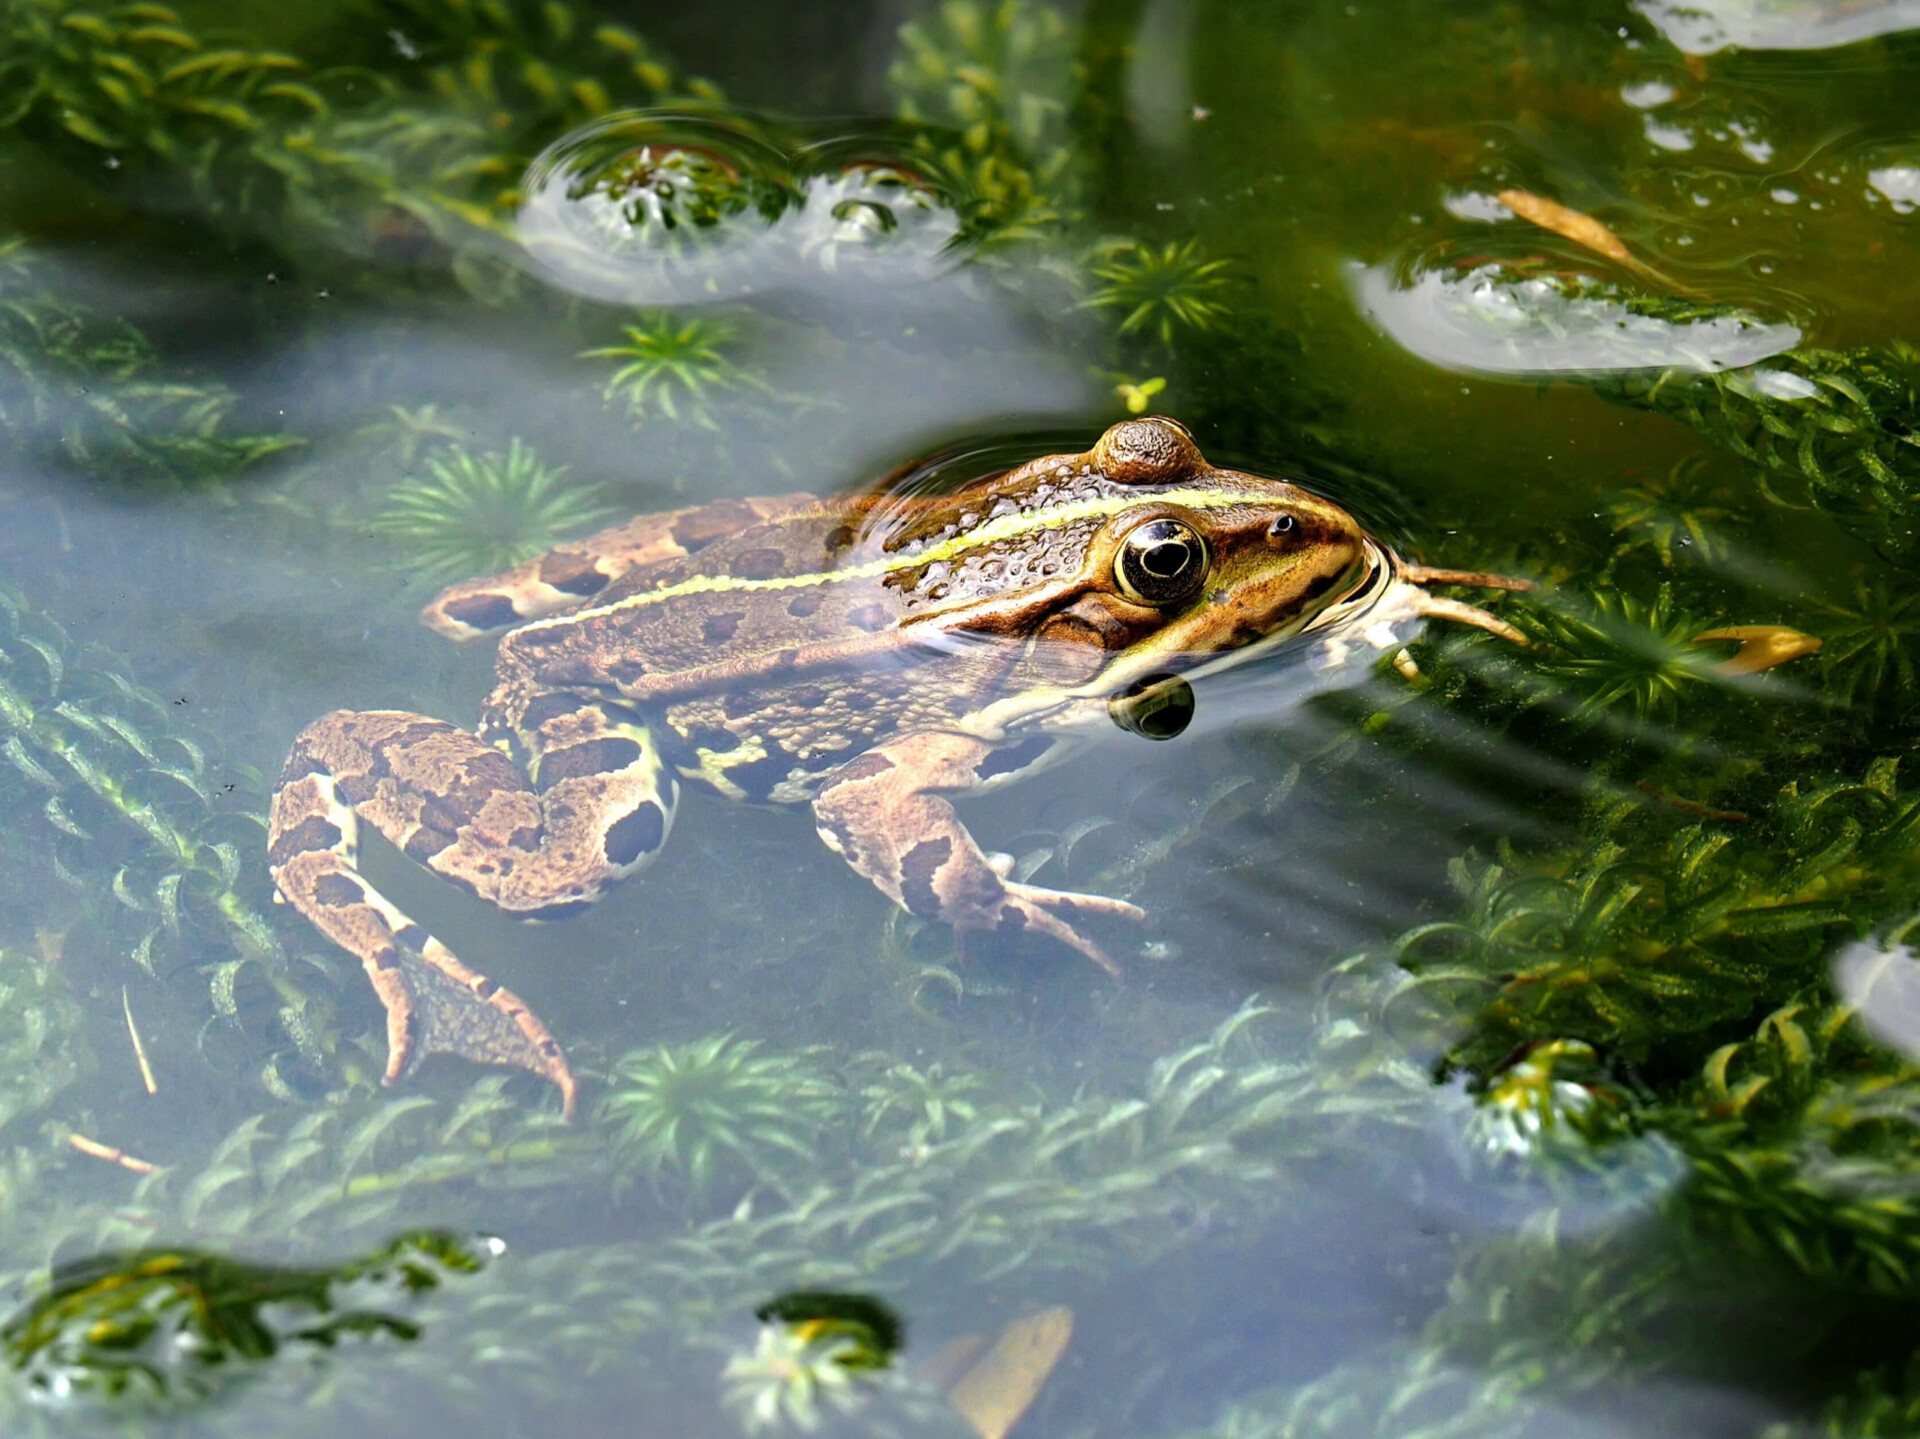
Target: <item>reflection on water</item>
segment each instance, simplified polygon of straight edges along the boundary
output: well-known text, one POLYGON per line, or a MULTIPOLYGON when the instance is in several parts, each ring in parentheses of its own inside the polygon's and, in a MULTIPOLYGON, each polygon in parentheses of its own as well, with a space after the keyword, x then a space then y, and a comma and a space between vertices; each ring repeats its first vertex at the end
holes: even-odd
POLYGON ((1920 25, 1920 8, 1904 0, 1636 0, 1635 8, 1653 22, 1672 45, 1688 54, 1709 55, 1733 46, 1761 50, 1823 50, 1896 33, 1920 25))
POLYGON ((1515 280, 1497 266, 1484 266, 1456 277, 1430 270, 1402 287, 1385 268, 1355 268, 1350 277, 1359 303, 1378 325, 1415 355, 1454 370, 1525 376, 1641 369, 1699 372, 1743 367, 1793 348, 1802 337, 1799 328, 1733 312, 1669 319, 1633 305, 1627 297, 1548 277, 1515 280))
POLYGON ((326 1270, 277 1268, 194 1251, 146 1251, 98 1256, 58 1267, 45 1292, 8 1320, 0 1335, 12 1367, 36 1400, 57 1410, 189 1407, 262 1372, 281 1356, 312 1366, 348 1340, 417 1341, 422 1331, 406 1313, 413 1298, 480 1269, 498 1243, 472 1244, 443 1234, 405 1236, 364 1258, 326 1270))
POLYGON ((102 9, 24 0, 0 22, 0 1186, 0 1266, 15 1289, 0 1426, 30 1436, 135 1422, 149 1433, 1005 1434, 1885 1435, 1911 1426, 1920 1216, 1908 949, 1920 892, 1913 775, 1920 455, 1911 7, 1903 3, 1056 5, 1040 0, 839 7, 453 4, 102 9), (507 922, 369 840, 366 873, 564 1034, 582 1083, 572 1126, 533 1079, 439 1060, 382 1089, 388 1030, 357 965, 271 904, 262 817, 292 736, 342 707, 470 720, 490 681, 489 646, 448 647, 415 620, 431 594, 632 515, 797 491, 939 495, 1155 410, 1180 417, 1216 463, 1302 478, 1409 562, 1538 578, 1532 594, 1432 586, 1491 611, 1528 642, 1417 624, 1217 675, 1154 667, 1110 697, 1080 757, 962 808, 1014 882, 1126 899, 1151 917, 1113 936, 1125 983, 1033 942, 961 954, 948 927, 897 910, 816 843, 807 818, 687 797, 660 863, 591 915, 534 929, 507 922), (500 1233, 500 1251, 392 1235, 500 1233))
POLYGON ((840 303, 876 303, 876 289, 929 279, 959 263, 960 199, 920 175, 903 136, 882 129, 869 136, 852 133, 817 139, 775 138, 738 120, 667 112, 634 112, 606 118, 566 137, 536 159, 524 182, 527 197, 516 215, 517 237, 540 275, 566 289, 619 304, 702 303, 741 299, 763 291, 838 283, 840 303))

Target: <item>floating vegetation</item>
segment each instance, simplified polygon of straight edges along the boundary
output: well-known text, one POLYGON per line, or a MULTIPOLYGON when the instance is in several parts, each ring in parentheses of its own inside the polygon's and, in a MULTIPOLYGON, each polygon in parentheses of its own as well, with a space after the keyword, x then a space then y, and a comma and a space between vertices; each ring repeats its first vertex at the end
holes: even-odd
POLYGON ((387 506, 368 523, 369 530, 402 546, 408 570, 448 580, 508 570, 547 550, 562 539, 605 520, 610 514, 599 487, 568 484, 566 466, 548 466, 516 436, 504 453, 475 454, 454 443, 426 456, 427 478, 410 480, 392 490, 387 506))
POLYGON ((415 1341, 421 1326, 409 1315, 420 1295, 483 1268, 489 1248, 442 1233, 408 1234, 363 1258, 328 1269, 277 1268, 194 1250, 154 1250, 104 1255, 64 1265, 54 1273, 45 1291, 0 1327, 0 1348, 35 1399, 63 1409, 189 1406, 256 1375, 270 1362, 297 1352, 311 1365, 350 1340, 415 1341))

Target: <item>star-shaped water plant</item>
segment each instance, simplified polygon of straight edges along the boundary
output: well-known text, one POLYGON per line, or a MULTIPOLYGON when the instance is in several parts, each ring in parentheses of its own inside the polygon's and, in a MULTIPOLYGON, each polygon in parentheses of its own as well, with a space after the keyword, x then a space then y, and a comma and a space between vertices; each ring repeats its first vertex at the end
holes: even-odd
POLYGON ((1130 242, 1111 248, 1087 267, 1099 285, 1084 303, 1088 308, 1121 311, 1120 331, 1123 335, 1146 334, 1170 349, 1181 331, 1210 332, 1220 327, 1231 314, 1226 298, 1234 282, 1228 260, 1207 259, 1195 239, 1157 246, 1144 242, 1130 242))
POLYGON ((586 351, 581 357, 618 360, 619 366, 605 384, 603 395, 609 405, 620 405, 636 428, 656 418, 672 422, 686 421, 706 429, 718 429, 713 406, 722 395, 758 386, 758 382, 725 353, 737 336, 736 326, 722 318, 696 316, 681 319, 662 312, 622 327, 623 342, 586 351))
POLYGON ((410 568, 446 579, 510 569, 608 515, 596 486, 569 486, 565 466, 546 466, 533 449, 515 438, 505 453, 476 454, 454 445, 426 460, 427 478, 409 480, 393 491, 386 507, 367 527, 374 533, 403 543, 410 568))

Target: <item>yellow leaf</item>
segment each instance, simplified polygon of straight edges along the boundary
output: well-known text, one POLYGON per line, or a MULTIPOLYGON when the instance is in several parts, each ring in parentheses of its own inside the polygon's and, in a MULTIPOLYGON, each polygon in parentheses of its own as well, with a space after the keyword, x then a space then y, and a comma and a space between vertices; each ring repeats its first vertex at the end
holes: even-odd
POLYGON ((987 1350, 947 1391, 947 1398, 983 1439, 1003 1439, 1033 1402, 1070 1343, 1074 1321, 1073 1312, 1062 1305, 1010 1322, 987 1350))
POLYGON ((1739 647, 1733 655, 1712 667, 1721 675, 1737 676, 1760 672, 1817 651, 1822 647, 1821 639, 1787 627, 1763 624, 1724 627, 1696 634, 1692 642, 1735 641, 1739 647))
POLYGON ((1574 242, 1613 261, 1644 279, 1676 293, 1688 293, 1683 287, 1656 269, 1635 257, 1624 243, 1606 226, 1591 216, 1525 190, 1511 188, 1497 193, 1498 200, 1517 216, 1574 242))

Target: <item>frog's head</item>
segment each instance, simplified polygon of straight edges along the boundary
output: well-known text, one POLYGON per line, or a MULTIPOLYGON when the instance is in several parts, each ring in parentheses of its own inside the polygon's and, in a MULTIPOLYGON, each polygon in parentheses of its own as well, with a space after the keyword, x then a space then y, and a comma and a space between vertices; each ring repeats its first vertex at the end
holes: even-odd
POLYGON ((1389 608, 1397 618, 1434 613, 1478 625, 1524 644, 1517 632, 1484 611, 1427 595, 1418 585, 1428 580, 1520 586, 1496 577, 1429 571, 1401 562, 1342 507, 1282 480, 1210 466, 1186 428, 1170 418, 1151 417, 1115 424, 1082 456, 1049 456, 997 481, 994 490, 1037 502, 1020 513, 1085 537, 1054 551, 1065 563, 1057 580, 973 609, 968 628, 1030 640, 1033 651, 1019 699, 1010 699, 1006 717, 1046 710, 1048 689, 1057 699, 1119 695, 1163 676, 1178 676, 1241 662, 1305 633, 1372 624, 1389 608))

